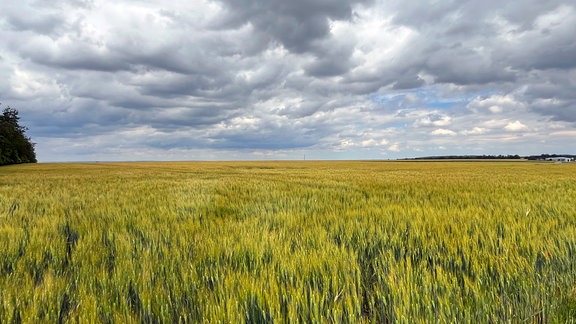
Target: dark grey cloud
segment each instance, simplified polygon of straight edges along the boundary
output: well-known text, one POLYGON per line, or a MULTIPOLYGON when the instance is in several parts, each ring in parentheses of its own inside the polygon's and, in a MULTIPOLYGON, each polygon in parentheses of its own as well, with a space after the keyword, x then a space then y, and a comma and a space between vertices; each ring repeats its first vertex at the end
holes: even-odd
POLYGON ((64 22, 60 16, 55 14, 50 14, 38 13, 37 15, 33 15, 17 13, 12 15, 7 18, 7 23, 14 29, 18 31, 29 31, 34 32, 40 34, 45 34, 49 35, 55 32, 60 28, 61 28, 64 22))
POLYGON ((257 132, 234 132, 219 134, 218 138, 213 145, 218 148, 227 149, 240 149, 263 150, 281 150, 290 149, 307 148, 315 144, 318 136, 302 134, 301 132, 281 127, 270 129, 262 129, 257 132), (278 135, 283 134, 283 136, 278 135))
POLYGON ((312 51, 315 42, 329 36, 331 20, 343 20, 350 19, 352 15, 352 6, 357 3, 369 2, 365 0, 341 1, 343 0, 332 1, 324 0, 312 1, 300 0, 290 1, 274 0, 270 1, 264 0, 242 0, 238 1, 228 0, 219 0, 229 8, 220 23, 223 27, 234 28, 248 23, 252 24, 257 32, 266 34, 289 50, 298 53, 312 51))
POLYGON ((460 43, 457 43, 448 48, 443 47, 424 50, 422 54, 425 58, 423 70, 435 77, 435 82, 456 84, 460 85, 477 84, 482 84, 494 82, 498 82, 513 81, 516 76, 511 72, 506 70, 505 67, 492 60, 491 56, 477 51, 460 43))
POLYGON ((550 116, 555 120, 561 121, 576 122, 576 69, 572 69, 569 73, 564 72, 560 70, 533 72, 525 81, 526 85, 519 94, 524 102, 529 106, 531 110, 545 116, 550 116))
MULTIPOLYGON (((504 45, 501 53, 497 53, 502 56, 506 56, 511 67, 524 70, 569 69, 576 68, 576 42, 573 36, 573 31, 576 30, 576 19, 573 15, 576 9, 565 7, 567 9, 560 8, 556 11, 557 19, 562 21, 541 22, 540 26, 537 26, 517 36, 513 42, 504 45)), ((550 20, 555 14, 551 14, 550 20)))

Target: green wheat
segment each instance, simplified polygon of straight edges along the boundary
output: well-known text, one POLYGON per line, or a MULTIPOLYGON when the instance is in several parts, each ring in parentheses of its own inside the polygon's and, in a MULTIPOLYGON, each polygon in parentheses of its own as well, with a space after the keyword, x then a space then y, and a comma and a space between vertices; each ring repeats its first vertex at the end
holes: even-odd
POLYGON ((9 322, 261 322, 404 322, 576 322, 576 165, 521 162, 306 162, 121 163, 20 165, 0 168, 0 323, 9 322))

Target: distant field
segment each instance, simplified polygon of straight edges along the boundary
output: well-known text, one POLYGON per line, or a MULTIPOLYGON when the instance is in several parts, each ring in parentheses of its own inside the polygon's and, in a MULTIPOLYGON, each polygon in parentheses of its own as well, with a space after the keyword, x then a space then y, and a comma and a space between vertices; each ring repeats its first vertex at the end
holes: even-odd
POLYGON ((576 163, 557 164, 520 161, 492 162, 304 162, 115 163, 18 165, 0 168, 0 323, 17 322, 192 322, 404 322, 576 322, 576 163))

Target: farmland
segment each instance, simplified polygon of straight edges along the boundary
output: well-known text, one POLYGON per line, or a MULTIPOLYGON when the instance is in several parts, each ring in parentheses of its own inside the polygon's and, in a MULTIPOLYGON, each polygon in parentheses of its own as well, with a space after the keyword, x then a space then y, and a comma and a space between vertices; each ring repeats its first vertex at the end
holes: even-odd
POLYGON ((576 322, 576 163, 500 162, 302 162, 83 163, 18 165, 0 168, 0 322, 49 322, 279 322, 555 322, 576 322))

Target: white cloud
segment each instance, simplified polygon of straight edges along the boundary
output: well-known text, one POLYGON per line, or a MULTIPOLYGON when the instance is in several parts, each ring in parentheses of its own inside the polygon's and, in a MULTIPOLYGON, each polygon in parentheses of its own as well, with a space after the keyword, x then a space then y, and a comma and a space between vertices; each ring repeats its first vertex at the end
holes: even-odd
POLYGON ((464 130, 460 132, 464 135, 478 135, 483 134, 487 132, 487 129, 480 127, 473 127, 475 128, 468 130, 464 130))
POLYGON ((487 128, 504 128, 508 123, 508 121, 507 120, 499 119, 490 119, 485 121, 484 121, 480 124, 483 124, 481 125, 487 128))
POLYGON ((516 121, 508 123, 504 128, 505 130, 513 132, 525 130, 527 129, 527 126, 521 123, 520 121, 516 120, 516 121))
POLYGON ((524 104, 515 99, 513 95, 492 95, 486 98, 478 97, 468 104, 468 108, 475 112, 489 112, 495 114, 497 114, 523 111, 526 108, 524 104))
POLYGON ((455 136, 456 134, 457 133, 453 131, 448 129, 444 129, 440 128, 441 129, 437 129, 431 132, 432 135, 449 136, 455 136))
POLYGON ((363 147, 368 147, 377 146, 378 144, 378 142, 373 139, 362 140, 361 145, 363 147))
POLYGON ((18 68, 14 68, 10 79, 11 87, 15 95, 24 98, 50 97, 59 95, 60 90, 58 86, 54 81, 54 80, 44 75, 31 71, 26 71, 18 68))
POLYGON ((576 130, 571 130, 573 131, 564 131, 554 132, 549 135, 553 136, 558 136, 575 137, 576 139, 576 130))
POLYGON ((339 147, 337 148, 341 150, 349 148, 356 146, 354 142, 351 140, 346 139, 341 141, 339 147))

